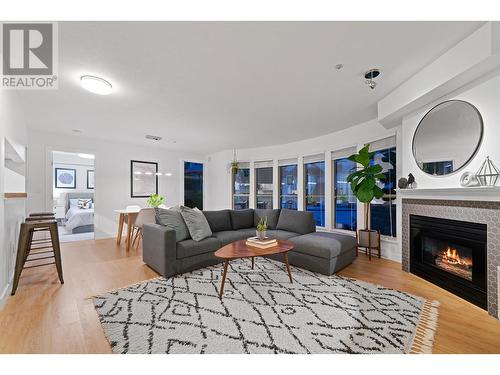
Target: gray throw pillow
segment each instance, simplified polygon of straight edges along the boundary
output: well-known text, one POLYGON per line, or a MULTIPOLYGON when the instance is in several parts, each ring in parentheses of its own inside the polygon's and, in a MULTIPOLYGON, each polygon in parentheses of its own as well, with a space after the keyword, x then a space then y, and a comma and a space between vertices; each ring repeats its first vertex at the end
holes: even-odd
POLYGON ((189 231, 179 209, 166 209, 156 208, 155 213, 156 223, 160 225, 164 226, 175 231, 176 233, 176 243, 190 238, 189 231))
POLYGON ((192 209, 181 205, 181 214, 187 226, 192 239, 196 241, 200 241, 212 235, 212 231, 211 230, 208 222, 202 211, 197 208, 192 209))

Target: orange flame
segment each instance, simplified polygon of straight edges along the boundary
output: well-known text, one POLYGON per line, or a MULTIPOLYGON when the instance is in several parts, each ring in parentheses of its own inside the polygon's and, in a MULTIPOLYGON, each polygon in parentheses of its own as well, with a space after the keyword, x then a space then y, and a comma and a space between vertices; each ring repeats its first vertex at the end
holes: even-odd
POLYGON ((445 262, 451 264, 468 266, 472 266, 472 262, 470 259, 466 258, 461 258, 456 249, 449 247, 441 254, 441 260, 445 262))

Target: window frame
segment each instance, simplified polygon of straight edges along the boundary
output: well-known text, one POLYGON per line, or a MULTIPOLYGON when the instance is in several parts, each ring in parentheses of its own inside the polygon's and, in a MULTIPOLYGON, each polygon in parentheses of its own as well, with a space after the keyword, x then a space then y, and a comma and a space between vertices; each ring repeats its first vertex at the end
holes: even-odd
POLYGON ((231 206, 233 210, 238 210, 235 206, 235 197, 246 197, 247 199, 247 207, 242 209, 246 209, 250 208, 250 192, 251 190, 250 185, 251 181, 250 176, 250 166, 246 166, 244 167, 240 167, 236 170, 238 171, 243 170, 248 170, 248 180, 249 186, 248 193, 236 193, 235 190, 235 178, 237 174, 237 171, 236 173, 231 170, 231 206))
POLYGON ((309 197, 316 197, 323 198, 323 208, 321 216, 323 225, 316 223, 317 227, 322 228, 326 228, 326 190, 325 192, 326 184, 326 163, 324 159, 318 160, 308 160, 308 158, 304 158, 303 163, 303 211, 308 212, 314 212, 312 211, 308 211, 307 206, 308 206, 307 201, 309 197), (311 164, 315 164, 318 163, 323 163, 323 195, 307 195, 308 189, 308 184, 307 165, 311 164))
MULTIPOLYGON (((357 231, 358 227, 357 219, 359 207, 357 198, 355 198, 355 207, 354 211, 356 218, 355 225, 353 229, 345 229, 336 227, 337 223, 337 216, 336 201, 337 193, 336 189, 337 179, 337 167, 336 165, 338 161, 343 160, 348 160, 348 156, 343 157, 338 157, 334 159, 332 157, 331 169, 332 167, 332 182, 331 189, 332 221, 331 219, 332 230, 341 231, 349 233, 354 233, 357 231)), ((354 161, 354 168, 357 168, 354 161)), ((346 183, 350 185, 347 181, 346 179, 346 183)), ((350 190, 353 196, 352 190, 350 190)))
POLYGON ((293 163, 291 164, 278 165, 278 182, 279 186, 278 199, 279 200, 278 204, 278 208, 282 209, 282 198, 285 197, 290 197, 296 200, 296 208, 293 210, 298 210, 298 189, 299 185, 298 176, 298 163, 293 163), (282 168, 286 168, 287 167, 295 167, 295 180, 296 190, 295 188, 296 193, 294 194, 284 194, 283 195, 281 181, 282 183, 282 168))
POLYGON ((205 177, 205 164, 203 161, 191 160, 182 160, 182 192, 181 190, 183 206, 184 205, 186 205, 186 199, 185 201, 186 195, 186 163, 199 164, 202 166, 202 177, 201 181, 202 185, 201 198, 201 203, 202 207, 197 207, 202 211, 205 203, 205 188, 206 184, 205 177))
POLYGON ((254 170, 255 182, 254 186, 255 200, 255 208, 257 208, 258 202, 258 198, 261 197, 270 197, 271 199, 271 207, 266 209, 273 209, 274 207, 274 170, 273 166, 254 166, 254 170), (270 193, 263 194, 259 194, 258 183, 259 185, 258 170, 261 169, 270 169, 271 171, 271 184, 272 188, 270 193))
MULTIPOLYGON (((394 194, 389 193, 385 193, 381 199, 387 198, 390 203, 389 210, 389 215, 390 219, 389 225, 392 231, 394 225, 394 232, 391 234, 393 235, 380 233, 381 237, 391 240, 397 240, 397 194, 395 191, 394 194), (392 205, 394 204, 396 212, 393 216, 392 212, 392 205)), ((382 152, 388 150, 394 149, 395 156, 394 175, 394 190, 396 189, 397 183, 397 171, 398 149, 396 142, 385 145, 382 147, 370 148, 370 152, 382 152)), ((369 218, 370 226, 372 229, 373 201, 370 204, 370 214, 369 218)))

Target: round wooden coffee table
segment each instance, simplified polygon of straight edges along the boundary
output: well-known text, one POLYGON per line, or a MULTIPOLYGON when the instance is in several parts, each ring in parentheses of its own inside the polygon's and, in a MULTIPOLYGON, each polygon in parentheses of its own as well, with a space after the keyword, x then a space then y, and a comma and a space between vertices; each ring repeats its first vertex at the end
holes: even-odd
POLYGON ((240 240, 224 246, 214 253, 215 257, 219 258, 224 260, 223 278, 222 279, 219 297, 222 298, 229 261, 232 260, 242 258, 252 258, 252 269, 254 269, 254 258, 256 257, 265 256, 282 253, 284 254, 284 258, 290 282, 293 283, 290 266, 288 260, 288 252, 293 249, 294 245, 291 242, 283 240, 277 240, 277 245, 266 249, 263 249, 246 245, 246 240, 240 240))

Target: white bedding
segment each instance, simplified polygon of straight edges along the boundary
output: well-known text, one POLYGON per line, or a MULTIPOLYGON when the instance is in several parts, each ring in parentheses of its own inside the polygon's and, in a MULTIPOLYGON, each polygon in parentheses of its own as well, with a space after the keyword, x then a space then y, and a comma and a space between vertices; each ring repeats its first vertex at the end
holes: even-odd
POLYGON ((67 212, 65 216, 66 220, 65 227, 68 231, 72 231, 74 228, 87 225, 90 225, 94 223, 94 208, 86 209, 82 209, 76 206, 72 206, 67 212))

